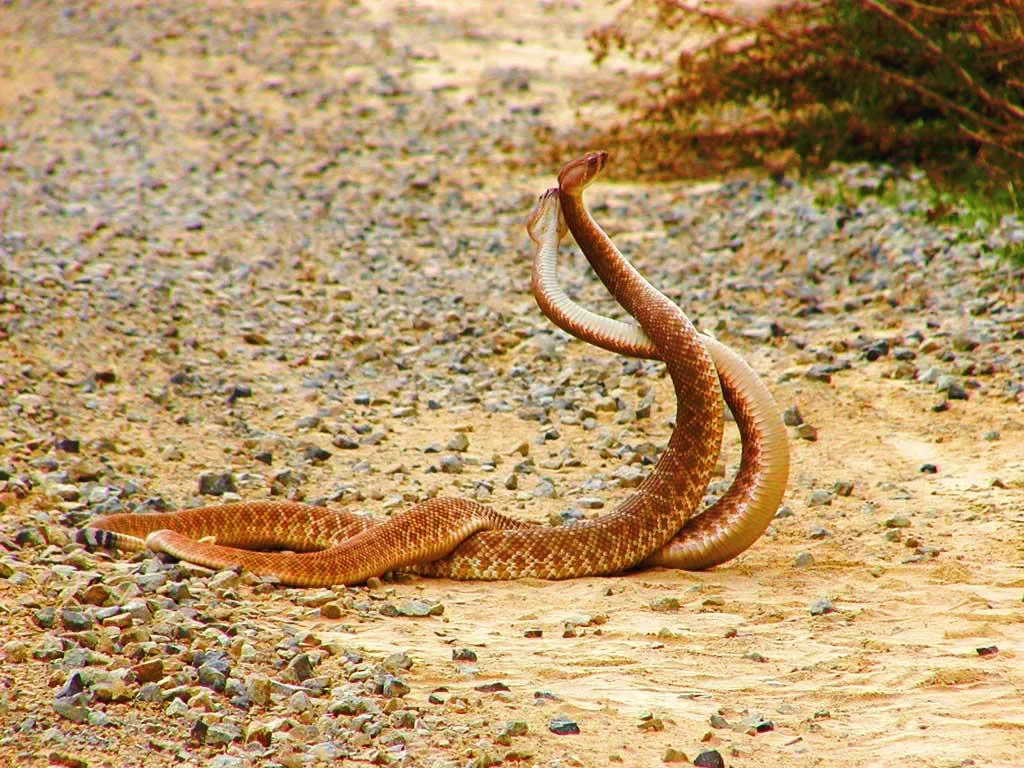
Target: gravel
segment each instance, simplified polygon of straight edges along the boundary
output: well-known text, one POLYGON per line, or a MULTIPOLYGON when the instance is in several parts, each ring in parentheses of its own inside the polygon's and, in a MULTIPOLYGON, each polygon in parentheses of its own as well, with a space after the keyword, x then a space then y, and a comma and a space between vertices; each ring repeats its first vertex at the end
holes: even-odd
MULTIPOLYGON (((0 137, 0 512, 0 578, 12 595, 9 626, 30 630, 4 641, 4 665, 37 697, 5 719, 0 749, 19 749, 56 727, 55 750, 86 753, 93 743, 82 723, 211 767, 244 765, 243 749, 284 764, 347 759, 414 764, 443 738, 459 756, 494 729, 477 724, 458 732, 433 711, 474 710, 460 691, 426 692, 411 659, 379 658, 336 639, 356 624, 433 622, 441 636, 453 611, 439 600, 395 598, 380 579, 369 589, 292 592, 249 574, 184 567, 149 556, 84 553, 68 534, 94 514, 143 513, 234 498, 328 498, 380 515, 441 493, 483 498, 501 509, 545 502, 558 525, 589 517, 641 484, 659 452, 671 413, 657 365, 581 350, 538 313, 529 294, 523 221, 535 195, 558 168, 546 160, 527 165, 557 99, 532 88, 531 71, 503 70, 469 99, 413 89, 422 50, 432 39, 464 40, 471 32, 435 17, 372 24, 342 8, 184 11, 172 5, 98 6, 22 15, 22 32, 54 49, 72 39, 119 54, 88 72, 65 61, 49 86, 19 96, 0 137), (490 441, 478 428, 491 416, 527 425, 531 433, 490 441), (217 74, 166 81, 183 49, 217 74), (247 604, 264 597, 287 619, 256 619, 247 604), (310 616, 332 629, 330 639, 300 630, 310 616), (418 429, 413 448, 402 442, 410 425, 418 429)), ((992 254, 1024 234, 1016 216, 979 229, 952 229, 865 197, 855 206, 817 204, 819 183, 728 178, 714 183, 618 187, 596 211, 610 231, 635 232, 639 221, 659 236, 643 239, 643 274, 736 348, 776 367, 791 432, 819 451, 829 430, 817 399, 861 376, 897 378, 927 403, 942 397, 938 421, 979 400, 1024 405, 1021 272, 992 254), (875 313, 886 334, 865 335, 846 319, 861 310, 875 313), (822 429, 804 421, 797 398, 822 429)), ((828 492, 829 478, 800 477, 775 525, 799 522, 816 547, 832 546, 826 515, 852 510, 850 493, 910 494, 852 478, 828 492)), ((614 304, 575 254, 564 271, 567 291, 596 311, 613 314, 614 304)), ((890 177, 908 199, 920 194, 913 178, 873 166, 836 166, 828 176, 841 184, 890 177)), ((535 644, 586 641, 598 632, 588 622, 545 634, 530 622, 515 631, 535 644)), ((921 559, 936 555, 918 539, 907 553, 909 519, 890 515, 883 524, 891 548, 921 559)), ((644 593, 635 602, 674 619, 681 600, 644 593)), ((500 730, 506 741, 527 737, 526 721, 513 720, 500 730)), ((554 716, 547 729, 560 734, 580 733, 576 721, 554 716)), ((454 647, 456 661, 477 662, 476 651, 454 647)), ((825 598, 809 606, 815 616, 836 610, 825 598)), ((802 552, 794 564, 807 569, 815 558, 802 552)))

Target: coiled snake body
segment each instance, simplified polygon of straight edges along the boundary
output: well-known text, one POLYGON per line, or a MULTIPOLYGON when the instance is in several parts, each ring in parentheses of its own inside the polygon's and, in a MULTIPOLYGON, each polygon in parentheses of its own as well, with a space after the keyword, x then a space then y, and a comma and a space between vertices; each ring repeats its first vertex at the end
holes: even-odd
POLYGON ((410 570, 430 575, 469 579, 534 577, 555 579, 620 572, 641 564, 699 568, 723 562, 749 546, 766 528, 784 492, 788 467, 786 440, 778 412, 763 385, 733 352, 698 334, 681 310, 642 278, 614 247, 585 209, 581 193, 604 167, 606 153, 591 153, 565 166, 559 176, 559 189, 543 195, 528 225, 537 247, 533 286, 542 309, 555 323, 581 338, 613 351, 662 360, 673 382, 677 404, 676 422, 666 449, 644 482, 613 513, 569 526, 545 527, 514 520, 468 499, 432 499, 380 524, 348 513, 288 502, 237 503, 158 515, 117 514, 94 519, 79 537, 89 545, 135 550, 148 548, 213 568, 240 567, 296 587, 354 583, 391 570, 410 570), (560 209, 589 261, 617 301, 638 321, 639 329, 586 312, 569 301, 554 282, 554 254, 564 230, 560 209), (719 377, 744 439, 742 467, 731 489, 715 506, 687 523, 699 504, 718 457, 722 432, 719 377), (539 279, 545 269, 551 280, 539 279))

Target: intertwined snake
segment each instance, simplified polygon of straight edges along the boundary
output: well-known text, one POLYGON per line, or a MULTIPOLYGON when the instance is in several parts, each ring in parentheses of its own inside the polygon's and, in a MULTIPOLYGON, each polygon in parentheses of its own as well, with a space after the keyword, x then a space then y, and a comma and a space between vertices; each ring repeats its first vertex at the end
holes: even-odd
POLYGON ((423 574, 469 579, 534 577, 554 579, 621 572, 641 564, 701 568, 721 563, 747 548, 764 530, 779 505, 788 474, 788 447, 777 408, 760 380, 733 352, 711 339, 700 336, 680 309, 643 279, 613 246, 584 207, 582 191, 603 169, 607 155, 593 152, 562 168, 558 188, 543 195, 527 227, 537 246, 533 285, 541 309, 560 327, 607 350, 663 360, 674 386, 677 405, 675 424, 666 449, 643 483, 609 515, 563 527, 543 527, 509 518, 475 502, 461 499, 430 499, 379 525, 353 514, 288 502, 247 502, 155 515, 118 514, 97 518, 82 533, 87 544, 133 550, 148 548, 212 568, 240 567, 296 587, 356 583, 391 570, 412 570, 423 574), (614 297, 639 324, 640 329, 589 313, 571 302, 554 281, 554 255, 565 230, 561 214, 594 269, 614 297), (734 412, 743 440, 741 468, 729 491, 716 505, 691 520, 717 461, 722 433, 721 392, 734 412))

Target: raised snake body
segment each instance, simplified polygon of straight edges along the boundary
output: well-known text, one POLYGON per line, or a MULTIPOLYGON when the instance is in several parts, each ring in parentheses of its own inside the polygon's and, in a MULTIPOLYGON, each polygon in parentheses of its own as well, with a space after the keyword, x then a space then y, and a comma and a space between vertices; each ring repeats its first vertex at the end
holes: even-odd
MULTIPOLYGON (((706 568, 740 552, 759 536, 775 510, 785 484, 785 470, 779 471, 778 450, 768 452, 769 462, 748 460, 766 455, 763 447, 779 443, 776 437, 764 441, 764 423, 779 418, 764 405, 745 409, 755 398, 727 373, 717 372, 700 336, 679 308, 647 283, 612 246, 582 205, 582 191, 604 167, 605 154, 595 152, 567 165, 559 176, 560 194, 544 196, 531 220, 531 236, 539 236, 538 255, 556 250, 561 234, 558 202, 585 254, 614 297, 640 323, 641 336, 616 334, 616 322, 590 314, 577 315, 546 293, 537 293, 542 309, 560 326, 601 347, 664 361, 678 399, 676 421, 667 448, 642 485, 613 512, 597 519, 555 528, 538 526, 511 519, 471 500, 434 498, 378 525, 353 514, 287 502, 251 502, 208 507, 161 515, 112 515, 95 519, 82 535, 86 543, 131 550, 146 547, 210 567, 241 567, 297 587, 361 582, 370 576, 401 569, 454 578, 563 578, 619 572, 643 563, 706 568), (732 489, 718 504, 691 523, 688 534, 665 547, 698 506, 718 456, 722 430, 719 373, 744 438, 743 466, 732 489), (734 494, 748 464, 754 468, 734 494), (287 549, 293 552, 263 552, 256 549, 287 549), (695 535, 701 543, 695 546, 688 543, 695 535)), ((731 353, 714 352, 728 366, 731 353)))

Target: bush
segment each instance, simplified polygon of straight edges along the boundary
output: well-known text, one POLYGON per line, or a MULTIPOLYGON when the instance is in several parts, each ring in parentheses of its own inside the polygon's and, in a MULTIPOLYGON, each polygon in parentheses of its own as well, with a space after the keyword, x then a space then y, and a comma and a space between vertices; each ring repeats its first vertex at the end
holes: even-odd
POLYGON ((754 162, 779 172, 795 165, 823 166, 834 160, 869 160, 920 164, 937 180, 1015 192, 1024 177, 1024 0, 825 0, 776 4, 755 18, 721 7, 689 5, 679 0, 628 0, 612 23, 590 33, 589 41, 598 62, 614 49, 622 49, 635 61, 655 68, 639 77, 635 90, 618 99, 628 118, 595 137, 616 150, 616 166, 629 172, 662 177, 707 173, 754 162), (700 42, 686 46, 684 35, 700 42))

